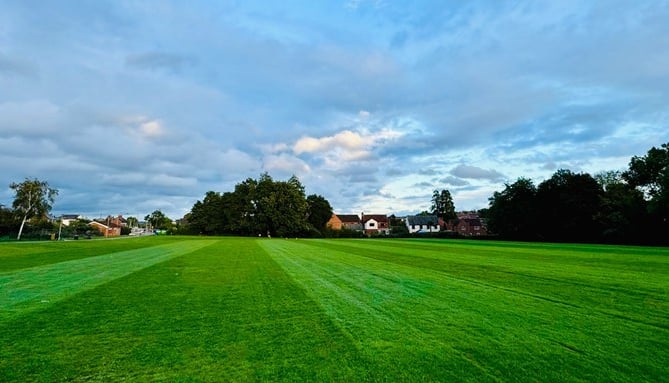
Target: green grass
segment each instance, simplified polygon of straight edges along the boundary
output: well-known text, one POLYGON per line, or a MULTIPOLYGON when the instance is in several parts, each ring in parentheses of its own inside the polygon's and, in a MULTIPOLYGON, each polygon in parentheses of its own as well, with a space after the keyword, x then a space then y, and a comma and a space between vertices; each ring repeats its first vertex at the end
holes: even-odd
POLYGON ((152 246, 157 244, 180 240, 174 237, 158 237, 147 236, 120 240, 116 239, 106 240, 86 240, 51 242, 46 241, 36 242, 22 242, 0 243, 0 273, 13 270, 83 258, 152 246))
POLYGON ((26 244, 18 243, 0 244, 0 381, 193 381, 555 381, 648 382, 666 381, 669 371, 669 248, 656 248, 428 240, 320 240, 164 238, 26 244))

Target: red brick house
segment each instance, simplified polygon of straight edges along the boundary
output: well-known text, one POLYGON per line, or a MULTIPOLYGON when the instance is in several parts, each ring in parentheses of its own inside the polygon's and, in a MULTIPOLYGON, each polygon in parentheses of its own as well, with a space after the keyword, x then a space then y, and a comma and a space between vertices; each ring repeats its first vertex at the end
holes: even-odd
POLYGON ((487 235, 487 230, 484 224, 480 218, 462 218, 460 219, 455 219, 449 220, 446 224, 447 230, 453 231, 457 233, 462 236, 483 236, 487 235))
POLYGON ((340 230, 344 229, 353 230, 362 230, 362 224, 359 217, 355 215, 333 214, 329 221, 327 222, 326 227, 335 230, 340 230))
POLYGON ((107 216, 107 221, 111 227, 126 227, 127 225, 127 220, 121 215, 116 216, 118 217, 107 216))
POLYGON ((99 231, 102 236, 107 237, 114 237, 119 236, 121 235, 121 231, 120 227, 111 227, 96 221, 90 221, 89 225, 99 231))

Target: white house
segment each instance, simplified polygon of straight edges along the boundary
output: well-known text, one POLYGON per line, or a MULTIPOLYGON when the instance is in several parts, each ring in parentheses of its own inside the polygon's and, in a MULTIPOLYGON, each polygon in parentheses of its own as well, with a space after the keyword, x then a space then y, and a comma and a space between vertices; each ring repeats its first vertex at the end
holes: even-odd
POLYGON ((72 222, 83 218, 83 216, 76 214, 65 214, 61 216, 61 219, 62 225, 67 226, 72 222))
POLYGON ((364 232, 366 235, 389 234, 390 230, 389 220, 386 215, 374 214, 369 215, 362 213, 362 219, 364 232))
POLYGON ((440 230, 439 221, 437 216, 433 215, 420 215, 418 216, 409 216, 405 218, 405 223, 410 233, 426 233, 439 232, 440 230))

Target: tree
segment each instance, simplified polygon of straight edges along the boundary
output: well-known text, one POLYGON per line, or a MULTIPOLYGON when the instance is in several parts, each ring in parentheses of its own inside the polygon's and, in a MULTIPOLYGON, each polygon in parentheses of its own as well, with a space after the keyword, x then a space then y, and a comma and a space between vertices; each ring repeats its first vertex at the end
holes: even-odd
POLYGON ((333 210, 328 200, 323 197, 324 196, 312 194, 306 198, 307 206, 307 222, 317 230, 322 231, 332 216, 333 210))
POLYGON ((276 181, 267 173, 262 173, 258 180, 249 178, 235 185, 234 191, 221 194, 213 191, 207 192, 204 199, 196 202, 188 215, 188 225, 191 232, 209 235, 231 234, 255 236, 269 234, 280 237, 314 235, 320 235, 314 229, 322 230, 332 214, 332 209, 329 203, 324 197, 316 195, 305 197, 305 189, 297 177, 293 176, 286 181, 276 181))
POLYGON ((486 212, 490 231, 505 238, 513 239, 530 240, 536 238, 537 221, 536 210, 536 196, 537 190, 532 181, 526 178, 519 178, 512 184, 505 184, 505 189, 501 192, 495 192, 489 200, 489 207, 486 212))
POLYGON ((669 230, 669 143, 664 143, 660 148, 652 147, 645 156, 641 157, 634 156, 629 163, 629 169, 622 174, 622 178, 631 186, 643 192, 648 202, 647 208, 648 212, 647 227, 649 232, 649 236, 656 242, 664 241, 669 242, 666 235, 669 230))
POLYGON ((562 242, 566 241, 591 242, 599 239, 600 229, 597 224, 595 217, 598 212, 601 197, 603 193, 602 188, 593 177, 586 173, 575 173, 565 169, 560 169, 549 179, 544 181, 538 186, 536 195, 537 203, 537 211, 541 220, 541 224, 537 226, 544 239, 562 242))
POLYGON ((267 173, 263 174, 258 182, 256 190, 256 204, 255 215, 257 226, 261 233, 267 232, 273 235, 284 237, 291 236, 300 236, 307 232, 308 226, 306 221, 307 213, 307 204, 304 192, 304 188, 296 176, 292 176, 288 181, 282 182, 275 182, 267 173))
POLYGON ((156 210, 149 215, 146 215, 144 219, 155 229, 162 229, 160 230, 168 229, 171 225, 171 221, 161 210, 156 210))
POLYGON ((20 240, 26 221, 30 218, 36 216, 42 216, 47 214, 51 209, 56 197, 58 194, 58 190, 49 186, 48 182, 36 179, 30 179, 26 178, 22 183, 11 183, 9 187, 15 191, 15 198, 13 204, 13 208, 18 214, 22 216, 22 220, 16 240, 20 240))
POLYGON ((257 198, 258 181, 248 177, 246 180, 236 185, 234 191, 230 193, 224 193, 226 214, 229 220, 229 224, 227 229, 230 233, 242 235, 255 235, 264 233, 257 228, 257 222, 256 212, 258 203, 257 198))
POLYGON ((197 201, 191 210, 190 223, 193 229, 202 234, 213 235, 222 234, 225 229, 225 225, 223 209, 223 196, 219 193, 212 191, 208 191, 202 201, 197 201))
POLYGON ((126 220, 128 227, 132 228, 138 226, 138 220, 136 217, 132 216, 128 217, 127 216, 126 220))
POLYGON ((0 237, 7 235, 13 231, 18 229, 18 224, 13 213, 10 209, 5 209, 4 205, 0 205, 0 237))
POLYGON ((645 221, 646 207, 643 192, 634 188, 622 179, 622 173, 617 171, 610 171, 597 174, 594 177, 603 189, 598 210, 595 217, 601 230, 602 239, 607 242, 626 243, 641 243, 645 231, 639 223, 645 221))
POLYGON ((446 221, 457 217, 452 197, 449 191, 444 189, 440 193, 437 189, 433 191, 431 211, 436 215, 446 221))
POLYGON ((625 171, 622 176, 631 186, 641 188, 652 198, 660 197, 664 194, 669 193, 669 143, 664 143, 660 148, 652 147, 645 156, 641 157, 634 156, 631 160, 629 166, 629 170, 625 171))

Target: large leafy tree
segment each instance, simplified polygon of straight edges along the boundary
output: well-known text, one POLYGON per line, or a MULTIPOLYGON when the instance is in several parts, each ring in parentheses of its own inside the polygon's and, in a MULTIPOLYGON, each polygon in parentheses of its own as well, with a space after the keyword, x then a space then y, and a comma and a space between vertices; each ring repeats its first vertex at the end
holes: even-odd
POLYGON ((226 200, 225 204, 226 208, 225 213, 228 217, 229 221, 228 229, 231 233, 243 235, 251 235, 262 234, 256 227, 257 216, 256 212, 258 204, 257 197, 258 181, 249 177, 246 180, 236 185, 234 191, 230 193, 224 193, 226 200))
POLYGON ((223 196, 219 193, 212 191, 208 191, 202 201, 197 201, 192 208, 189 223, 194 231, 198 233, 211 235, 212 234, 223 234, 225 227, 225 221, 223 218, 223 196))
POLYGON ((257 188, 256 211, 257 227, 262 233, 266 232, 274 235, 283 237, 290 236, 301 236, 307 231, 308 227, 306 222, 307 212, 307 204, 303 187, 297 177, 293 176, 287 181, 280 181, 276 182, 266 173, 261 176, 257 188))
POLYGON ((143 218, 155 229, 166 229, 170 228, 172 221, 160 210, 156 210, 143 218))
POLYGON ((530 240, 536 238, 537 231, 536 198, 537 191, 536 187, 530 179, 526 178, 520 178, 511 184, 505 184, 505 189, 500 192, 495 192, 489 200, 489 207, 486 212, 489 230, 493 233, 497 234, 504 238, 515 239, 530 240))
POLYGON ((320 225, 324 226, 331 215, 331 206, 323 197, 314 195, 306 199, 304 187, 295 175, 286 181, 277 181, 265 172, 257 180, 250 178, 236 185, 234 191, 221 194, 211 191, 206 194, 204 199, 195 203, 189 216, 190 231, 209 235, 224 234, 250 235, 299 236, 307 234, 311 226, 320 225), (326 211, 328 217, 322 222, 326 211))
POLYGON ((455 211, 455 209, 452 197, 450 191, 445 189, 440 191, 438 190, 434 190, 431 202, 432 202, 431 209, 432 213, 445 220, 453 219, 457 217, 455 211))
POLYGON ((538 186, 536 195, 539 218, 537 225, 540 233, 544 239, 559 241, 592 241, 598 239, 600 231, 595 217, 598 212, 601 197, 603 192, 602 188, 592 176, 586 173, 574 173, 570 170, 560 169, 549 179, 544 181, 538 186))
POLYGON ((12 232, 18 229, 18 224, 16 221, 15 216, 11 210, 4 207, 4 205, 0 205, 0 237, 7 235, 12 232))
POLYGON ((609 171, 596 174, 594 177, 603 189, 598 210, 595 216, 601 231, 602 239, 607 242, 628 243, 641 242, 644 234, 643 225, 638 224, 645 221, 646 202, 643 193, 630 185, 623 180, 621 172, 615 171, 609 171))
POLYGON ((622 178, 631 186, 636 188, 644 193, 648 201, 648 207, 649 219, 646 226, 653 238, 666 238, 669 227, 669 143, 665 143, 659 148, 653 147, 642 157, 634 156, 629 163, 629 169, 622 174, 622 178))
POLYGON ((11 183, 9 187, 15 191, 15 197, 12 206, 17 214, 22 217, 21 223, 16 240, 20 240, 26 221, 31 218, 37 216, 45 216, 51 209, 56 197, 58 194, 58 190, 50 187, 47 181, 41 181, 37 179, 32 179, 26 178, 22 183, 11 183))
POLYGON ((644 157, 633 156, 629 164, 629 170, 625 171, 621 176, 631 185, 642 189, 652 198, 666 198, 665 196, 669 191, 669 143, 664 143, 660 148, 652 147, 644 157))
POLYGON ((333 210, 328 200, 324 196, 312 194, 308 196, 306 200, 307 204, 307 222, 316 229, 320 231, 324 229, 327 223, 332 216, 333 210))

